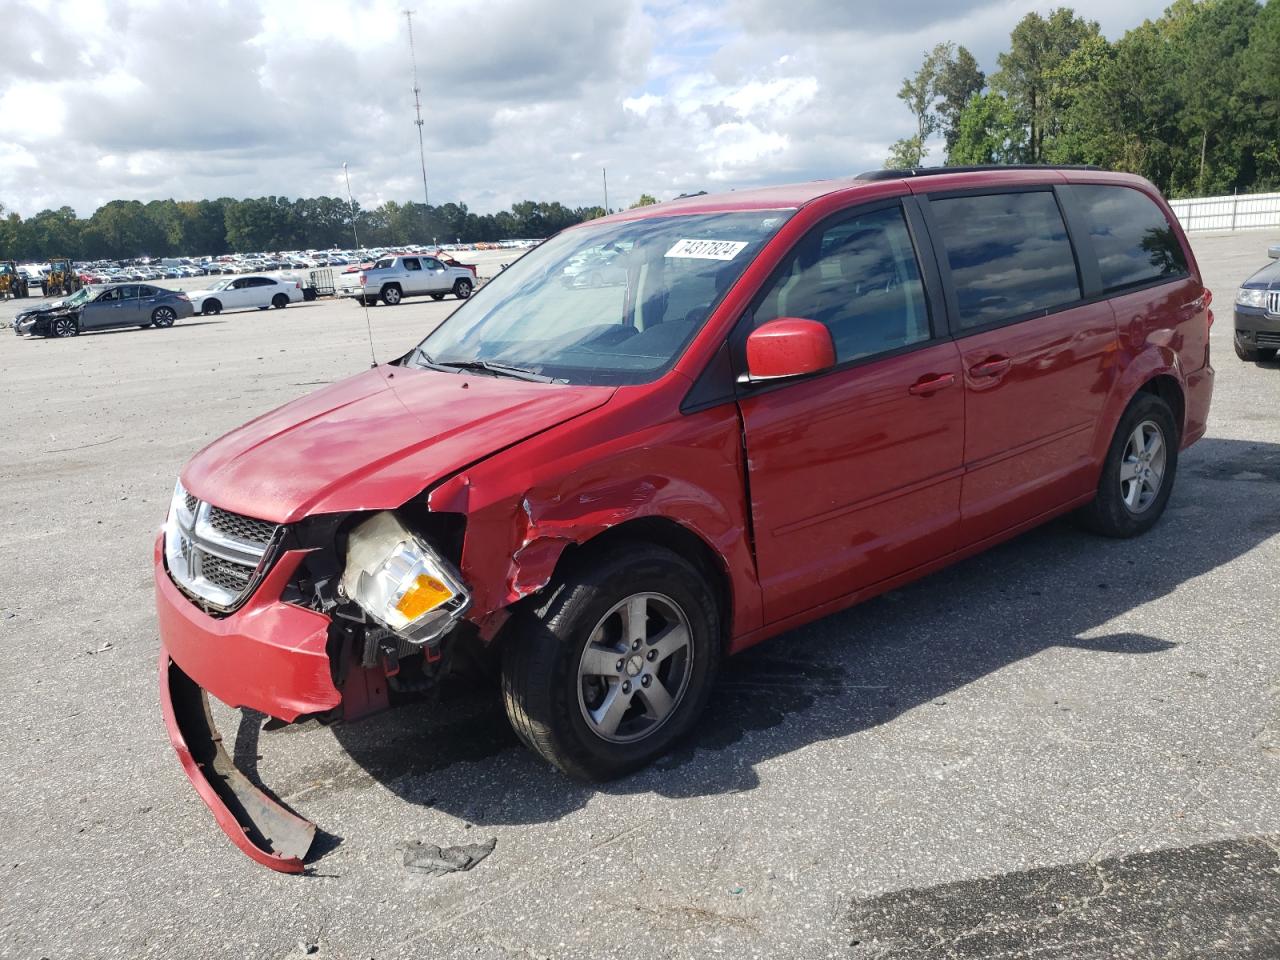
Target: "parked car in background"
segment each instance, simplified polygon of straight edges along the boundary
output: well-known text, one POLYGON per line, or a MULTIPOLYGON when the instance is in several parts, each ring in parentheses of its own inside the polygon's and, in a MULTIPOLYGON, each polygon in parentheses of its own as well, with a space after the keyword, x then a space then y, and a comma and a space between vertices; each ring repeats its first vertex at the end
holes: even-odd
POLYGON ((189 294, 195 311, 207 315, 215 315, 227 310, 281 308, 304 299, 300 282, 253 275, 225 279, 204 290, 193 291, 189 294))
POLYGON ((473 268, 458 266, 452 268, 433 256, 392 256, 379 259, 369 269, 342 273, 337 293, 341 296, 352 297, 369 306, 379 300, 388 305, 396 305, 406 296, 427 295, 438 301, 450 292, 459 299, 468 299, 476 286, 476 276, 473 268))
POLYGON ((1280 348, 1280 244, 1269 247, 1268 256, 1275 262, 1265 265, 1249 277, 1237 291, 1234 313, 1234 347, 1238 358, 1248 362, 1268 361, 1275 359, 1280 348))
POLYGON ((186 294, 144 284, 127 283, 104 286, 85 286, 69 297, 37 304, 17 315, 14 324, 15 334, 63 338, 76 336, 82 332, 132 326, 164 328, 171 327, 176 321, 193 315, 192 303, 186 294))

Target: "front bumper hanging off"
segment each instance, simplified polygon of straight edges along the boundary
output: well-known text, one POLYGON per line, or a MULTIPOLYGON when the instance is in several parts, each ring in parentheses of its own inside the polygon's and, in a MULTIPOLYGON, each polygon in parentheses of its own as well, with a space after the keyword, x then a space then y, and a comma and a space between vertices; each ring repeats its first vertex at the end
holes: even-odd
POLYGON ((272 869, 288 873, 302 873, 305 858, 314 840, 316 825, 290 812, 253 783, 235 766, 212 719, 207 694, 171 658, 162 647, 159 666, 159 682, 162 711, 171 742, 189 779, 229 838, 252 859, 272 869))

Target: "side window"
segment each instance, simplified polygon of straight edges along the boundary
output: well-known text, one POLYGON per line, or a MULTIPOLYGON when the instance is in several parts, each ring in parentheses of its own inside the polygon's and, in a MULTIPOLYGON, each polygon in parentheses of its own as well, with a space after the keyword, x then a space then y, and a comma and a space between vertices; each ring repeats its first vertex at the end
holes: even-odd
POLYGON ((814 230, 801 241, 770 284, 753 318, 756 326, 781 316, 814 319, 830 328, 839 362, 870 356, 929 339, 930 331, 927 303, 915 252, 900 206, 873 211, 814 230))
POLYGON ((1184 252, 1172 227, 1159 207, 1147 195, 1129 187, 1094 185, 1072 185, 1071 190, 1084 214, 1098 262, 1105 293, 1159 279, 1186 275, 1189 271, 1184 252))
POLYGON ((148 286, 143 286, 139 288, 139 297, 144 299, 156 296, 159 292, 156 288, 148 286))
POLYGON ((421 266, 417 257, 410 257, 408 258, 403 258, 402 263, 405 269, 411 271, 417 271, 421 269, 421 266))
POLYGON ((437 260, 433 258, 428 258, 423 261, 425 269, 432 271, 442 269, 442 264, 437 260))
POLYGON ((249 286, 262 287, 274 286, 276 282, 268 278, 259 277, 253 278, 249 281, 249 286))
POLYGON ((135 285, 127 285, 117 288, 117 299, 126 300, 137 299, 138 295, 138 287, 135 285))
POLYGON ((108 303, 118 301, 120 298, 121 288, 112 288, 103 292, 97 299, 98 302, 108 303))
POLYGON ((1051 190, 932 199, 930 205, 958 297, 960 328, 971 329, 1049 310, 1080 299, 1081 293, 1074 256, 1058 204, 1051 190))
POLYGON ((249 286, 249 280, 241 278, 234 281, 230 284, 230 289, 243 289, 249 286))

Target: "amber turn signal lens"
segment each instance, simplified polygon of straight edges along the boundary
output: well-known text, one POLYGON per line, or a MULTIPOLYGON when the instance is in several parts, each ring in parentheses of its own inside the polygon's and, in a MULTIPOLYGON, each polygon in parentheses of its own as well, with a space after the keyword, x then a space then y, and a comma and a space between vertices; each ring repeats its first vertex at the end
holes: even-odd
POLYGON ((419 574, 394 606, 410 623, 449 599, 454 594, 440 580, 426 574, 419 574))

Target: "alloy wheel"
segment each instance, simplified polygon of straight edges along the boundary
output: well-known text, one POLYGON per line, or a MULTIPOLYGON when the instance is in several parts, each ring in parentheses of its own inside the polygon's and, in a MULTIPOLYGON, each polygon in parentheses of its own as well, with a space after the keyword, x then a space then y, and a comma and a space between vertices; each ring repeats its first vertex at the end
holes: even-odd
POLYGON ((616 743, 636 742, 652 734, 670 718, 686 694, 692 672, 694 650, 688 619, 678 604, 662 594, 642 593, 629 596, 612 607, 593 628, 579 661, 577 682, 579 709, 589 729, 601 739, 616 743))
POLYGON ((1158 424, 1151 420, 1145 420, 1138 424, 1128 438, 1120 463, 1120 479, 1122 500, 1129 511, 1136 514, 1146 511, 1157 499, 1164 477, 1167 461, 1167 453, 1163 433, 1158 424))

